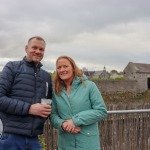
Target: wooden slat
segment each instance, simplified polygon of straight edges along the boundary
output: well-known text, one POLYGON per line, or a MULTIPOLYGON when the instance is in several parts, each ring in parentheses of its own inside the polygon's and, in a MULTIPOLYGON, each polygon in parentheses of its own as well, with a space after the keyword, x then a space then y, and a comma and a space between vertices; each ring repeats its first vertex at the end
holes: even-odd
MULTIPOLYGON (((145 113, 119 114, 109 114, 105 120, 99 122, 100 137, 101 149, 102 150, 150 150, 150 113, 143 112, 145 113)), ((57 130, 52 127, 49 120, 45 123, 44 133, 45 141, 47 145, 47 150, 57 150, 57 130)), ((113 110, 119 110, 123 109, 123 110, 132 108, 133 109, 149 109, 150 107, 150 103, 148 103, 142 106, 138 104, 136 106, 134 105, 129 106, 127 105, 112 105, 108 107, 112 109, 113 110)))

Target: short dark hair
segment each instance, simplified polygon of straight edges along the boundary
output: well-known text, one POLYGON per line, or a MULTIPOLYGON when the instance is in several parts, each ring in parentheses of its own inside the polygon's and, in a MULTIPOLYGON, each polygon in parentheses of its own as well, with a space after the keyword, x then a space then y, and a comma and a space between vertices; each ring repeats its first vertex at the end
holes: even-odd
POLYGON ((31 37, 28 41, 28 45, 29 43, 32 39, 36 39, 44 42, 46 46, 46 43, 44 39, 42 37, 38 36, 35 36, 31 37))

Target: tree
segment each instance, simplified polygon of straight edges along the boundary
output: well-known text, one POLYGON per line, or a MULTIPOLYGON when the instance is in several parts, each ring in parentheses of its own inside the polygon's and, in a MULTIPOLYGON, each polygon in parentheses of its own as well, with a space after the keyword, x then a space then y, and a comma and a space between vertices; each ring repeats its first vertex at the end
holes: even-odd
POLYGON ((118 71, 116 70, 111 70, 111 73, 118 73, 118 71))

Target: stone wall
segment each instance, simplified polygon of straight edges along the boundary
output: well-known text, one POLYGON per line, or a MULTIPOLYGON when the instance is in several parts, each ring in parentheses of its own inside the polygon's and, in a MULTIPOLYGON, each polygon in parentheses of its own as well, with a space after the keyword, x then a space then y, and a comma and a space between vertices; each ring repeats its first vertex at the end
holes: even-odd
POLYGON ((98 88, 101 92, 102 94, 117 93, 123 93, 127 92, 138 93, 141 91, 139 88, 136 80, 126 80, 114 81, 106 80, 96 81, 95 79, 94 83, 95 82, 98 88))
POLYGON ((136 75, 137 83, 140 89, 147 90, 148 88, 148 78, 150 78, 150 75, 148 74, 138 74, 136 75))

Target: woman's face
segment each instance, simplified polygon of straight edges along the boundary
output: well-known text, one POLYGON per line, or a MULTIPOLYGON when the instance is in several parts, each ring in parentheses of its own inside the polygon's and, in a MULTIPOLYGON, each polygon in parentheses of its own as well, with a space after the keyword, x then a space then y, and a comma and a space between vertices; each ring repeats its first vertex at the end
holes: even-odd
POLYGON ((73 80, 74 76, 73 72, 73 68, 71 64, 67 59, 63 58, 62 58, 58 60, 56 65, 57 69, 58 77, 59 75, 60 79, 66 82, 70 81, 71 82, 73 80))

